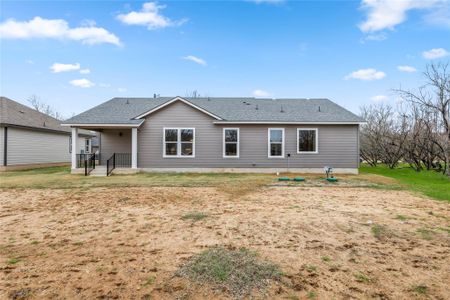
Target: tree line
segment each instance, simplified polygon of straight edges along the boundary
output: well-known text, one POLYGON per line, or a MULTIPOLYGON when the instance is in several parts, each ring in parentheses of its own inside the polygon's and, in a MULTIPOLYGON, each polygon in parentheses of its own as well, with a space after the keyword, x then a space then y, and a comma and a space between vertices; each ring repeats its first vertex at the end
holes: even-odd
POLYGON ((423 74, 425 84, 414 90, 397 89, 392 91, 399 97, 398 103, 394 106, 387 104, 375 104, 361 107, 361 115, 367 122, 361 126, 360 146, 361 158, 371 166, 375 166, 380 163, 385 164, 391 168, 395 168, 401 163, 406 163, 417 171, 425 170, 435 170, 450 175, 450 75, 449 63, 429 64, 423 74))

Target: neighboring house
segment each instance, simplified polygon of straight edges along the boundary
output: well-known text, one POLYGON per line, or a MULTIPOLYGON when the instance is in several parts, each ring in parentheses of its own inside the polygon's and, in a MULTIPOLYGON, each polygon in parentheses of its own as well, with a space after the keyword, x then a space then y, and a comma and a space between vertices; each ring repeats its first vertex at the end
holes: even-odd
MULTIPOLYGON (((332 166, 336 172, 357 173, 359 164, 359 126, 364 120, 327 99, 284 99, 156 97, 152 98, 115 98, 65 121, 63 125, 71 127, 73 139, 77 137, 79 128, 101 132, 101 164, 105 165, 108 159, 111 165, 145 171, 206 171, 267 172, 285 171, 300 172, 323 172, 324 166, 332 166)), ((71 156, 73 173, 78 171, 75 156, 71 156)))
MULTIPOLYGON (((4 97, 0 97, 0 171, 12 169, 21 169, 50 166, 55 165, 67 165, 71 159, 71 140, 70 129, 61 126, 61 121, 26 106, 4 97)), ((78 138, 76 153, 91 152, 91 132, 82 130, 78 138)))

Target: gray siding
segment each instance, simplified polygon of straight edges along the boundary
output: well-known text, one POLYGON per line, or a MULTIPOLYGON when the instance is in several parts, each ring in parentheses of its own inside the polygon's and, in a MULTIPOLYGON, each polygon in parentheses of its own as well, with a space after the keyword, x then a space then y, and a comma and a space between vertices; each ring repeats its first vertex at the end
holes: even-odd
POLYGON ((7 155, 8 165, 34 164, 41 163, 51 163, 70 162, 69 143, 69 136, 65 134, 60 134, 9 127, 8 130, 8 151, 7 155))
POLYGON ((131 129, 110 129, 102 131, 101 136, 101 163, 106 165, 106 160, 110 158, 113 153, 131 153, 131 129))
MULTIPOLYGON (((287 158, 268 158, 267 143, 268 127, 274 127, 285 128, 285 154, 291 153, 290 168, 321 168, 326 165, 330 165, 336 168, 358 168, 358 125, 310 125, 306 126, 288 125, 273 126, 263 125, 234 125, 226 126, 213 124, 214 119, 199 111, 179 101, 148 116, 138 132, 138 168, 218 168, 222 167, 231 168, 285 168, 287 164, 287 158), (195 128, 195 158, 163 158, 163 127, 182 127, 195 128), (319 144, 318 154, 297 154, 297 128, 318 128, 319 144), (223 141, 222 132, 224 127, 240 128, 240 158, 222 158, 223 141)), ((131 152, 131 140, 124 138, 127 142, 120 146, 131 152)), ((102 135, 102 157, 105 152, 106 138, 102 135)), ((120 143, 114 140, 114 144, 120 143)))

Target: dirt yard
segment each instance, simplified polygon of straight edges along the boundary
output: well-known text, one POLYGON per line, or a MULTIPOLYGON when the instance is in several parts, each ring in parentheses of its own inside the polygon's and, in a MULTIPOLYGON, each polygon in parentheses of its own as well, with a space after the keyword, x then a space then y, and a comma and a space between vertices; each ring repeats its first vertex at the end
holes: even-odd
POLYGON ((240 196, 223 188, 205 187, 173 187, 50 189, 7 189, 0 192, 0 299, 96 299, 226 299, 227 294, 176 276, 176 270, 191 256, 213 246, 236 248, 244 247, 258 252, 261 258, 277 264, 283 272, 281 281, 271 283, 265 292, 254 292, 253 298, 278 299, 450 299, 450 205, 401 191, 370 188, 272 186, 250 191, 240 196), (205 213, 207 217, 197 220, 182 217, 191 212, 205 213))

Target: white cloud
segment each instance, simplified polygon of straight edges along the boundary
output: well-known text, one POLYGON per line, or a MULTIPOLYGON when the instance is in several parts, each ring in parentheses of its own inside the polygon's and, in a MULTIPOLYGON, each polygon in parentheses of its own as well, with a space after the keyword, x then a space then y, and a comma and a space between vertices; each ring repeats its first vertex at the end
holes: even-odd
POLYGON ((78 70, 80 69, 80 65, 79 63, 73 64, 69 64, 55 63, 49 68, 51 69, 53 73, 58 73, 72 71, 78 70))
POLYGON ((397 69, 400 71, 409 73, 413 73, 417 71, 417 69, 411 66, 403 65, 405 66, 397 66, 397 69))
POLYGON ((203 66, 206 66, 207 65, 206 61, 198 57, 191 55, 187 55, 189 56, 182 57, 182 59, 191 61, 203 66))
POLYGON ((105 29, 103 28, 92 26, 86 26, 70 28, 66 20, 60 19, 44 19, 40 17, 36 17, 29 21, 20 22, 13 19, 9 19, 2 23, 0 23, 0 37, 6 39, 31 39, 36 38, 63 39, 67 39, 81 42, 83 44, 87 44, 91 45, 95 44, 108 43, 119 46, 121 44, 119 38, 105 29))
POLYGON ((446 49, 440 48, 436 48, 426 51, 425 50, 422 54, 425 59, 435 59, 445 57, 450 55, 450 54, 446 49))
POLYGON ((367 13, 367 19, 359 25, 360 30, 364 32, 374 32, 387 29, 394 29, 396 25, 403 23, 406 19, 408 11, 414 9, 426 9, 434 7, 439 4, 447 0, 372 0, 362 0, 361 6, 367 13))
POLYGON ((155 2, 148 2, 143 4, 141 11, 132 11, 126 14, 118 14, 117 19, 123 23, 130 25, 137 25, 146 26, 150 30, 174 26, 178 26, 186 22, 186 19, 174 21, 169 18, 162 15, 161 10, 167 7, 163 5, 159 5, 155 2))
POLYGON ((91 73, 90 69, 82 69, 78 72, 81 74, 90 74, 91 73))
POLYGON ((27 59, 26 62, 28 64, 34 64, 34 61, 30 59, 27 59))
POLYGON ((361 69, 353 72, 347 75, 344 79, 348 80, 351 79, 356 79, 365 81, 378 80, 383 78, 387 75, 385 73, 381 71, 376 71, 378 70, 371 68, 367 68, 369 69, 361 69))
POLYGON ((375 102, 380 102, 387 101, 388 99, 388 97, 384 95, 377 95, 372 97, 371 96, 371 100, 375 102))
POLYGON ((70 84, 74 86, 83 88, 87 88, 95 86, 95 84, 87 79, 83 78, 84 79, 76 79, 69 82, 70 84))
POLYGON ((371 41, 382 41, 386 39, 387 39, 387 35, 385 33, 381 33, 379 34, 370 34, 364 39, 371 41))
POLYGON ((266 91, 259 89, 257 89, 252 92, 252 93, 254 97, 266 97, 270 96, 270 93, 266 91))
POLYGON ((122 93, 127 91, 127 89, 125 88, 119 88, 117 89, 119 93, 120 91, 122 93))

